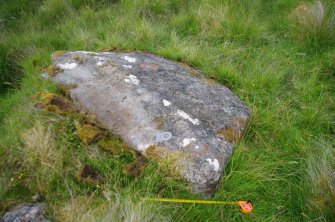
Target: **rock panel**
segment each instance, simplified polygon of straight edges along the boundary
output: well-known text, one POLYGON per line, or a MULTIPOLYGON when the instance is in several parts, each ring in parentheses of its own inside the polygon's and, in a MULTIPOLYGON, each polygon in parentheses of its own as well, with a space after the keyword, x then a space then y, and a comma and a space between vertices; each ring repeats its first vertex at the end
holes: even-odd
POLYGON ((249 119, 249 110, 229 89, 222 85, 208 80, 199 72, 185 65, 173 62, 147 53, 133 52, 129 53, 119 52, 98 52, 72 51, 52 56, 53 65, 61 71, 49 77, 55 82, 64 85, 72 85, 69 94, 78 108, 86 110, 94 114, 101 123, 105 124, 110 131, 119 136, 134 149, 148 156, 167 161, 170 166, 175 169, 178 175, 190 183, 196 192, 209 193, 213 192, 233 151, 235 144, 243 134, 249 119))

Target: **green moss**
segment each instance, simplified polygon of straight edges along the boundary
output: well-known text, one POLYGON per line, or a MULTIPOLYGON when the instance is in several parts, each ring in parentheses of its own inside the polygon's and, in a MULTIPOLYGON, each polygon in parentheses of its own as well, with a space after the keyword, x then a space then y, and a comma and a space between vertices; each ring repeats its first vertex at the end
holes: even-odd
POLYGON ((57 50, 59 51, 55 51, 52 55, 52 59, 54 60, 57 60, 60 56, 64 54, 66 51, 62 50, 57 50))
POLYGON ((36 94, 33 96, 33 100, 34 99, 38 100, 45 105, 49 104, 51 100, 55 95, 55 94, 48 92, 41 92, 36 94))
POLYGON ((100 136, 101 136, 102 131, 97 127, 93 125, 85 124, 83 125, 77 125, 77 134, 80 140, 87 145, 92 143, 100 136))
POLYGON ((146 153, 145 155, 150 159, 156 161, 161 171, 177 179, 181 179, 181 173, 186 165, 188 164, 191 157, 191 155, 186 153, 182 150, 177 150, 171 151, 161 146, 156 146, 152 145, 146 149, 146 153))
POLYGON ((52 77, 56 75, 58 73, 64 71, 58 67, 53 65, 50 65, 42 71, 47 72, 50 77, 52 77))
POLYGON ((77 63, 82 64, 84 62, 80 56, 79 55, 75 55, 72 57, 77 63))
POLYGON ((218 133, 218 136, 222 138, 227 140, 232 143, 236 143, 239 139, 240 138, 240 134, 239 133, 234 131, 233 129, 229 128, 223 128, 225 129, 221 129, 218 133))
POLYGON ((163 128, 164 127, 164 123, 163 116, 159 115, 158 115, 154 117, 154 122, 156 123, 156 127, 158 130, 163 128))
POLYGON ((41 92, 32 97, 40 102, 35 105, 35 107, 49 112, 53 112, 59 114, 66 115, 77 112, 72 102, 63 97, 54 94, 49 92, 41 92))
POLYGON ((63 84, 58 84, 58 86, 57 84, 58 88, 65 97, 70 98, 69 91, 70 90, 75 88, 78 86, 75 84, 71 84, 67 85, 63 84))
POLYGON ((120 155, 125 153, 129 153, 131 152, 128 146, 119 139, 114 137, 110 135, 106 135, 98 141, 98 144, 100 148, 104 151, 108 152, 115 156, 120 155))

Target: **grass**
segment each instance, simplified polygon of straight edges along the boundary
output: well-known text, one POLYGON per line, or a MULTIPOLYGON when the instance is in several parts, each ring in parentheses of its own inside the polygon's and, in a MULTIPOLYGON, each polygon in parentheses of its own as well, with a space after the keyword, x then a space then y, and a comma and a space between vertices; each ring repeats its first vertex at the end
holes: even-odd
POLYGON ((334 182, 335 86, 335 4, 331 1, 300 1, 296 0, 252 1, 197 1, 175 0, 168 1, 126 0, 69 0, 36 0, 32 1, 14 0, 0 2, 0 58, 9 58, 0 60, 1 82, 0 115, 0 216, 7 208, 24 201, 29 201, 32 195, 40 193, 45 197, 50 219, 62 221, 110 221, 112 216, 114 220, 133 221, 332 221, 335 212, 332 202, 334 198, 334 182), (33 109, 34 101, 31 97, 40 91, 60 92, 55 85, 39 77, 39 73, 50 64, 50 53, 59 50, 95 50, 99 49, 147 51, 177 61, 186 63, 200 70, 206 75, 232 89, 251 109, 252 117, 246 133, 236 148, 212 200, 225 200, 252 199, 255 209, 251 215, 243 215, 234 207, 169 204, 153 204, 140 202, 140 196, 157 196, 175 198, 202 198, 190 193, 184 183, 175 180, 158 169, 156 162, 149 163, 139 178, 126 177, 122 172, 122 166, 131 161, 131 155, 114 156, 99 149, 97 144, 86 145, 79 140, 73 122, 80 117, 74 115, 63 116, 33 109), (91 165, 104 177, 104 184, 98 185, 80 182, 78 175, 83 165, 91 165), (4 80, 12 87, 5 87, 4 80))

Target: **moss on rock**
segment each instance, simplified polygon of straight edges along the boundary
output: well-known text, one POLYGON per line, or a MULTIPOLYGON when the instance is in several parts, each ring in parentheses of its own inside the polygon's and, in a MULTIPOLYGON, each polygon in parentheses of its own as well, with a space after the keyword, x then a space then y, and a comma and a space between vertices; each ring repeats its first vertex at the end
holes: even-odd
POLYGON ((98 142, 99 147, 104 151, 108 152, 115 156, 120 155, 131 152, 128 146, 124 143, 118 138, 116 138, 110 135, 105 135, 105 136, 101 138, 98 142))
POLYGON ((63 71, 64 70, 54 65, 50 65, 43 70, 43 71, 48 73, 49 76, 52 77, 56 75, 58 73, 63 71))
POLYGON ((52 53, 52 61, 53 61, 57 60, 60 56, 64 54, 66 51, 62 50, 59 50, 52 53))
POLYGON ((76 125, 75 123, 77 130, 77 134, 80 140, 87 145, 92 143, 98 139, 102 132, 99 128, 93 125, 87 124, 82 125, 78 123, 76 125))
POLYGON ((184 169, 187 164, 189 164, 189 161, 192 156, 188 153, 187 153, 182 150, 169 151, 163 147, 159 146, 153 146, 155 145, 148 147, 146 150, 146 155, 149 159, 154 160, 157 162, 160 170, 177 179, 181 179, 182 178, 181 173, 184 169))
POLYGON ((71 84, 67 85, 63 84, 59 84, 58 87, 58 88, 63 95, 68 98, 70 98, 69 90, 76 88, 78 86, 75 84, 71 84))
POLYGON ((70 101, 63 97, 54 94, 49 92, 41 92, 32 97, 40 102, 35 105, 35 107, 41 109, 45 111, 52 112, 59 114, 64 115, 77 112, 76 111, 76 110, 71 101, 70 101))
POLYGON ((225 139, 232 143, 236 143, 240 137, 240 135, 237 131, 236 133, 232 128, 225 128, 221 129, 218 133, 218 136, 222 138, 223 139, 225 139))

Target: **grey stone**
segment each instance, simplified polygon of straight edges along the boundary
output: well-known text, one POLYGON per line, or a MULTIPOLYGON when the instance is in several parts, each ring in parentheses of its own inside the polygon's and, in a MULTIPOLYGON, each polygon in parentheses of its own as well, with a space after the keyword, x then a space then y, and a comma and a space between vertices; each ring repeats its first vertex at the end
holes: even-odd
POLYGON ((146 53, 134 52, 130 53, 116 52, 100 52, 72 51, 61 55, 52 54, 53 65, 58 67, 62 71, 51 78, 55 83, 77 86, 68 92, 78 108, 86 110, 96 115, 97 119, 107 126, 113 133, 118 135, 134 149, 150 157, 155 156, 167 161, 176 171, 179 176, 189 182, 196 192, 212 192, 215 188, 233 151, 235 144, 243 133, 249 119, 249 112, 246 106, 226 87, 206 78, 199 72, 185 65, 177 63, 146 53))
POLYGON ((50 222, 49 220, 45 219, 44 214, 45 216, 44 206, 41 204, 23 204, 18 206, 12 210, 4 214, 3 218, 2 219, 3 222, 50 222))

